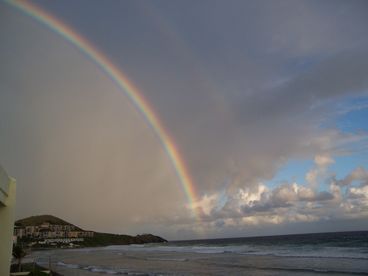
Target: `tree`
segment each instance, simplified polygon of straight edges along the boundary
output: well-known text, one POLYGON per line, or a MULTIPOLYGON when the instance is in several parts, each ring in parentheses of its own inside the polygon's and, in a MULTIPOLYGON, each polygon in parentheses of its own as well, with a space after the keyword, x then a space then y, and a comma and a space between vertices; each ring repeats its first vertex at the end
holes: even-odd
POLYGON ((25 250, 21 246, 17 245, 13 247, 13 251, 12 254, 14 258, 18 261, 18 269, 20 273, 22 268, 22 266, 21 268, 22 260, 26 255, 27 254, 25 250))

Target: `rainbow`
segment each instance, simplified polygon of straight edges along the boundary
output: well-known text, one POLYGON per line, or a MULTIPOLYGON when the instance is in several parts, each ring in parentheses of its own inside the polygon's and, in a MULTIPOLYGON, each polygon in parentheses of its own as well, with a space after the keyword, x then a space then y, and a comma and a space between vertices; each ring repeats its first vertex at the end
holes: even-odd
POLYGON ((127 77, 123 72, 119 69, 104 55, 99 51, 87 40, 64 23, 52 15, 36 5, 27 1, 15 1, 7 0, 6 2, 32 18, 43 24, 53 31, 60 35, 76 47, 96 64, 100 67, 102 71, 108 75, 128 97, 141 113, 147 122, 152 128, 158 137, 174 167, 177 175, 188 200, 189 206, 198 220, 200 216, 196 209, 194 204, 197 200, 197 197, 194 184, 179 150, 168 133, 165 129, 152 108, 139 90, 127 77))

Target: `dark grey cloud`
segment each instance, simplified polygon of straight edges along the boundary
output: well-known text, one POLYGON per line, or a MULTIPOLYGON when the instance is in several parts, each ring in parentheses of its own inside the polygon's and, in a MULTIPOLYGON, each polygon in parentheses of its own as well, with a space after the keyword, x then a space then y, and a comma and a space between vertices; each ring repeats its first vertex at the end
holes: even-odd
POLYGON ((335 179, 334 180, 335 183, 340 186, 346 186, 350 185, 355 181, 359 182, 361 186, 365 186, 368 185, 368 172, 362 167, 358 167, 344 178, 339 180, 335 179))
MULTIPOLYGON (((19 14, 5 5, 1 12, 1 18, 6 17, 5 24, 0 25, 0 34, 4 39, 0 52, 0 61, 9 66, 1 66, 0 87, 1 98, 0 105, 0 129, 1 137, 0 150, 1 162, 8 172, 17 179, 18 186, 17 199, 17 218, 38 214, 54 214, 88 229, 136 234, 142 231, 150 231, 161 218, 179 216, 186 202, 182 188, 168 157, 157 138, 138 111, 123 93, 94 64, 57 34, 53 34, 33 20, 19 14)), ((168 235, 161 226, 162 234, 168 235)))
POLYGON ((334 198, 333 194, 330 194, 332 193, 325 191, 321 191, 323 192, 318 193, 315 199, 316 201, 320 201, 331 200, 334 198))
POLYGON ((242 212, 246 215, 253 215, 258 214, 264 212, 275 212, 277 208, 290 208, 297 205, 297 204, 310 202, 315 203, 315 202, 320 203, 323 201, 326 201, 334 199, 334 195, 327 191, 322 191, 317 193, 311 189, 303 187, 304 186, 299 187, 295 185, 284 184, 274 189, 270 194, 264 193, 266 194, 262 195, 260 200, 253 201, 246 205, 242 205, 242 212))
POLYGON ((295 118, 317 111, 320 104, 326 99, 333 100, 337 97, 347 95, 358 95, 366 92, 368 84, 366 77, 368 70, 368 60, 365 58, 368 52, 364 49, 351 49, 348 51, 344 51, 327 58, 319 63, 277 87, 273 87, 271 91, 258 91, 252 96, 246 97, 238 109, 242 113, 238 116, 245 120, 244 124, 258 123, 266 120, 289 117, 293 113, 295 118))
MULTIPOLYGON (((331 131, 322 131, 317 127, 336 108, 335 103, 345 97, 366 94, 367 83, 365 76, 367 72, 366 53, 367 40, 362 36, 366 31, 360 24, 366 20, 357 5, 320 6, 316 3, 298 2, 279 2, 268 7, 252 4, 240 8, 235 5, 222 9, 220 6, 209 10, 205 17, 205 23, 200 20, 201 9, 208 9, 207 5, 201 6, 191 14, 192 23, 185 25, 185 13, 175 18, 176 5, 161 8, 169 9, 170 13, 162 15, 173 28, 184 30, 193 24, 199 30, 195 33, 183 32, 183 41, 189 43, 189 49, 199 55, 201 64, 208 73, 206 77, 211 86, 203 87, 200 82, 190 77, 192 72, 178 72, 181 77, 180 86, 172 86, 168 83, 167 89, 155 88, 155 81, 146 84, 148 90, 164 100, 153 101, 159 112, 180 146, 202 192, 218 188, 229 181, 223 174, 231 175, 234 183, 227 186, 249 185, 261 178, 270 178, 282 163, 291 156, 310 156, 322 148, 327 151, 334 147, 332 140, 342 139, 343 134, 331 131), (276 54, 272 54, 265 48, 273 46, 272 37, 276 28, 285 42, 274 46, 276 54), (346 18, 355 14, 355 24, 341 26, 346 18), (207 34, 203 29, 212 23, 213 29, 207 34), (227 18, 219 15, 220 10, 231 15, 227 18), (290 16, 290 11, 294 8, 299 12, 290 16), (305 64, 296 65, 299 57, 305 64), (347 27, 351 32, 338 32, 347 27), (247 19, 257 24, 247 24, 247 19), (246 34, 250 39, 244 38, 241 34, 246 34), (334 40, 328 35, 333 32, 334 40), (222 33, 227 34, 220 40, 222 33), (283 27, 288 29, 281 33, 283 27), (287 11, 281 8, 288 6, 287 11)), ((136 74, 139 81, 143 78, 136 74)))
MULTIPOLYGON (((319 155, 348 154, 350 146, 366 139, 366 134, 343 133, 334 127, 321 127, 326 121, 333 122, 339 114, 337 107, 342 101, 358 96, 367 96, 368 42, 366 1, 202 1, 110 2, 103 5, 96 1, 78 2, 74 9, 64 2, 43 2, 44 7, 87 37, 137 84, 182 152, 199 194, 198 206, 208 226, 216 233, 218 227, 234 234, 245 225, 280 224, 286 222, 316 221, 326 217, 338 219, 364 215, 365 181, 356 171, 344 179, 332 181, 333 188, 318 192, 299 184, 297 192, 290 183, 268 191, 260 191, 261 183, 272 178, 280 167, 292 158, 311 159, 319 155), (345 198, 341 188, 357 189, 346 193, 351 195, 345 198), (362 187, 350 187, 354 180, 361 181, 362 187), (341 203, 344 209, 334 208, 341 203)), ((49 194, 69 196, 71 209, 83 210, 70 215, 71 220, 80 221, 89 227, 104 224, 107 230, 121 231, 125 223, 114 224, 108 213, 129 222, 128 231, 149 228, 171 236, 182 233, 188 237, 198 232, 199 226, 185 207, 186 201, 171 165, 157 139, 131 104, 99 69, 65 41, 31 19, 1 3, 0 45, 1 77, 0 161, 20 182, 18 214, 26 215, 48 209, 52 201, 56 205, 49 211, 64 216, 68 211, 61 200, 45 201, 49 194), (102 212, 95 204, 102 196, 109 199, 109 208, 102 212), (85 212, 101 215, 97 224, 85 212)), ((317 186, 324 173, 317 164, 314 170, 317 186)))

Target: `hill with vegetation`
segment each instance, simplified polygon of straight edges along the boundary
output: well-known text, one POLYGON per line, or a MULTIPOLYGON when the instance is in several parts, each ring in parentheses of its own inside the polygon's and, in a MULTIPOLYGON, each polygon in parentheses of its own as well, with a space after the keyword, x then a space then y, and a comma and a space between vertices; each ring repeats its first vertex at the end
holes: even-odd
POLYGON ((56 225, 72 225, 79 229, 81 229, 80 228, 72 224, 57 217, 50 215, 39 215, 37 216, 33 216, 18 220, 14 223, 18 226, 26 227, 27 226, 38 226, 46 222, 56 225))
POLYGON ((167 240, 155 235, 150 234, 146 234, 134 236, 124 235, 105 233, 101 233, 95 232, 94 237, 90 237, 84 238, 84 242, 81 242, 80 245, 87 247, 105 246, 112 245, 122 245, 137 244, 154 243, 158 243, 167 242, 167 240))
MULTIPOLYGON (((144 234, 135 236, 116 234, 107 233, 93 232, 94 233, 93 237, 87 237, 83 238, 83 241, 77 243, 79 246, 90 247, 100 246, 117 245, 142 244, 147 243, 160 243, 168 241, 156 235, 148 234, 144 234)), ((24 227, 29 226, 39 226, 46 222, 55 225, 70 225, 75 226, 77 231, 83 231, 82 229, 66 221, 54 216, 50 215, 41 215, 37 216, 33 216, 18 220, 15 223, 16 226, 24 227)))

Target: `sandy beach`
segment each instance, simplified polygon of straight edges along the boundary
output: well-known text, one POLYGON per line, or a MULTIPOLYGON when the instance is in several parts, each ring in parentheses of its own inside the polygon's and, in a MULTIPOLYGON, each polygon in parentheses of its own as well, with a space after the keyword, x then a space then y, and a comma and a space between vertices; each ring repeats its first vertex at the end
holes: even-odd
POLYGON ((38 262, 46 264, 51 257, 51 265, 53 270, 64 275, 80 275, 84 276, 101 275, 246 275, 326 275, 326 273, 337 275, 348 275, 355 274, 368 275, 368 264, 366 260, 360 259, 351 259, 291 257, 263 256, 230 254, 167 252, 154 251, 148 252, 141 252, 134 250, 130 251, 127 249, 121 250, 117 250, 109 248, 98 248, 94 249, 72 250, 57 250, 33 252, 32 255, 38 262))

